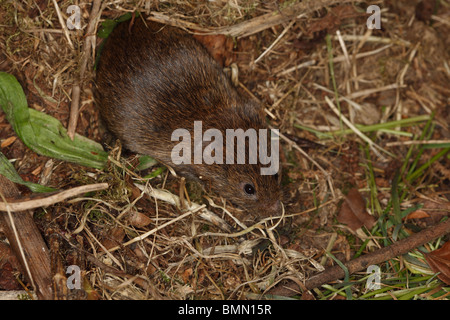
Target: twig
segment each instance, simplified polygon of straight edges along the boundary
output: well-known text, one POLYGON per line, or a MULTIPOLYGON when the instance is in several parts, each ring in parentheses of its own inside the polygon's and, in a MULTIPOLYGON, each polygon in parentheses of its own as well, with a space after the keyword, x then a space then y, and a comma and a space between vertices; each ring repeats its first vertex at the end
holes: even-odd
MULTIPOLYGON (((355 55, 355 59, 359 59, 367 57, 373 55, 377 54, 393 46, 391 45, 393 44, 390 44, 386 45, 377 49, 370 51, 359 53, 355 55)), ((346 61, 347 58, 343 55, 341 55, 333 58, 333 62, 336 63, 344 61, 346 61)))
POLYGON ((332 101, 327 97, 329 96, 325 96, 325 100, 329 106, 338 117, 350 128, 363 140, 368 143, 372 150, 376 153, 378 157, 383 158, 385 158, 377 151, 379 150, 384 152, 387 154, 391 155, 391 154, 376 144, 359 130, 341 113, 339 111, 334 105, 332 101))
MULTIPOLYGON (((402 255, 407 253, 415 248, 442 236, 450 232, 450 218, 448 220, 437 225, 426 229, 396 242, 391 245, 378 250, 374 252, 359 257, 344 264, 350 274, 364 270, 370 265, 375 265, 402 255)), ((305 286, 307 291, 316 288, 326 283, 340 279, 344 276, 344 271, 341 267, 336 265, 327 269, 323 272, 313 276, 305 281, 305 286)), ((288 296, 298 294, 300 287, 294 282, 289 282, 278 286, 270 290, 267 294, 282 295, 288 296)))
POLYGON ((347 49, 346 48, 344 41, 341 34, 339 30, 336 31, 336 32, 338 40, 344 55, 344 59, 346 67, 346 68, 350 68, 351 65, 350 60, 347 49))
POLYGON ((257 59, 255 59, 254 64, 258 63, 265 55, 273 49, 273 48, 289 30, 295 22, 295 20, 294 20, 289 23, 289 24, 281 33, 277 38, 257 59))
MULTIPOLYGON (((395 83, 393 84, 392 84, 377 88, 368 89, 352 93, 346 96, 341 96, 340 95, 339 100, 353 99, 358 98, 365 96, 371 95, 378 92, 383 92, 388 90, 397 89, 405 87, 395 83)), ((314 86, 322 90, 326 91, 330 93, 334 93, 334 92, 322 86, 315 83, 314 86)))
POLYGON ((350 0, 309 0, 294 4, 283 9, 275 13, 272 12, 249 20, 229 27, 225 27, 215 30, 215 33, 220 33, 229 35, 233 37, 246 37, 290 20, 296 18, 301 15, 308 15, 308 14, 324 8, 338 4, 354 2, 350 0))
POLYGON ((100 10, 101 0, 94 0, 90 16, 90 20, 87 27, 85 40, 84 45, 84 50, 80 65, 80 71, 77 79, 73 87, 72 92, 72 99, 70 111, 69 121, 67 131, 68 136, 73 140, 78 120, 81 88, 81 85, 90 55, 89 52, 95 48, 95 28, 100 16, 100 10))
POLYGON ((63 30, 63 32, 72 50, 74 49, 74 47, 69 35, 69 33, 65 22, 60 9, 56 1, 57 0, 52 0, 60 23, 63 30))
POLYGON ((68 190, 63 191, 45 198, 17 202, 10 200, 7 202, 0 202, 0 211, 6 211, 8 210, 12 212, 23 211, 33 209, 35 208, 48 206, 65 200, 66 199, 77 195, 94 191, 102 190, 108 188, 108 183, 101 183, 99 184, 94 184, 76 187, 68 190))
MULTIPOLYGON (((383 38, 374 36, 370 36, 365 39, 365 41, 370 42, 382 43, 389 44, 397 44, 407 46, 411 46, 411 42, 400 39, 383 38)), ((355 35, 342 35, 343 40, 348 41, 359 41, 365 36, 355 35)), ((338 40, 338 36, 332 36, 333 40, 338 40)))
POLYGON ((71 103, 69 119, 67 131, 67 133, 71 140, 73 140, 75 135, 75 132, 78 120, 79 111, 79 107, 81 88, 79 82, 77 81, 74 85, 72 89, 71 103))
POLYGON ((420 145, 439 144, 449 144, 450 146, 450 140, 428 140, 424 141, 420 140, 413 140, 409 141, 404 141, 390 142, 386 143, 386 147, 397 146, 416 145, 420 145))
MULTIPOLYGON (((165 190, 157 189, 153 188, 149 189, 144 186, 139 184, 134 185, 142 191, 146 192, 149 196, 159 200, 164 201, 170 204, 175 206, 180 207, 180 201, 179 197, 165 190)), ((230 227, 228 223, 216 215, 212 212, 208 210, 203 208, 203 210, 199 214, 200 217, 212 223, 220 228, 225 231, 230 232, 232 228, 230 227)), ((197 211, 200 206, 199 204, 192 202, 188 205, 187 210, 193 211, 197 211)))
MULTIPOLYGON (((361 97, 371 95, 378 92, 383 92, 387 90, 397 89, 405 87, 395 83, 393 84, 392 84, 377 88, 368 89, 352 93, 346 96, 342 96, 342 95, 339 96, 339 100, 343 100, 350 103, 350 99, 360 98, 361 97)), ((314 83, 313 86, 321 90, 325 91, 329 93, 334 94, 335 93, 331 90, 316 83, 314 83)))
MULTIPOLYGON (((0 224, 13 252, 18 259, 23 270, 27 270, 24 274, 33 285, 38 299, 53 299, 52 280, 52 275, 50 263, 50 254, 47 246, 29 211, 25 212, 12 213, 10 209, 7 213, 0 212, 0 224)), ((11 198, 17 198, 21 195, 15 184, 1 174, 0 177, 0 192, 4 197, 4 199, 11 198)))
POLYGON ((298 65, 285 70, 277 74, 277 76, 283 76, 289 73, 297 70, 303 68, 312 66, 316 64, 316 61, 314 60, 311 60, 304 62, 298 65))
MULTIPOLYGON (((34 278, 30 270, 30 267, 23 248, 22 242, 19 236, 10 208, 6 205, 6 210, 2 210, 0 209, 2 211, 7 211, 8 218, 15 238, 16 239, 20 254, 26 271, 29 279, 31 283, 32 287, 36 289, 34 278)), ((6 202, 5 198, 2 192, 0 192, 0 196, 2 200, 6 202)))
POLYGON ((439 22, 448 26, 450 26, 450 21, 445 19, 445 18, 440 17, 440 16, 433 15, 432 14, 431 19, 439 22))
POLYGON ((203 205, 196 208, 185 213, 180 216, 165 223, 147 232, 128 241, 124 243, 119 246, 114 247, 108 250, 109 253, 117 250, 121 248, 142 240, 143 240, 151 235, 164 228, 180 220, 181 220, 190 215, 205 208, 206 205, 203 205))
POLYGON ((334 190, 332 181, 331 180, 331 176, 329 172, 328 172, 324 169, 301 148, 293 141, 281 133, 279 133, 279 136, 284 140, 289 143, 292 147, 298 151, 311 162, 321 171, 327 180, 331 193, 334 199, 336 199, 336 195, 334 190))
POLYGON ((213 29, 207 29, 186 21, 172 18, 157 12, 151 12, 151 17, 148 19, 155 21, 179 27, 182 27, 201 31, 204 34, 222 34, 240 38, 249 36, 260 32, 264 30, 299 17, 300 16, 307 15, 323 8, 346 3, 353 3, 355 0, 307 0, 290 5, 276 12, 271 12, 243 22, 230 26, 221 27, 213 29))

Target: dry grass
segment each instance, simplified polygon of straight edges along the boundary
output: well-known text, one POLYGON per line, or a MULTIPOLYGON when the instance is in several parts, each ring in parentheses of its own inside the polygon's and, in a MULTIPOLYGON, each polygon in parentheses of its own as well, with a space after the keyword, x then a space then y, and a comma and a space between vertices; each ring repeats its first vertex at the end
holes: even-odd
MULTIPOLYGON (((95 289, 90 298, 117 299, 251 299, 259 297, 284 279, 301 283, 308 276, 333 263, 324 253, 326 249, 342 260, 350 259, 360 248, 369 251, 383 243, 370 229, 356 234, 335 219, 344 195, 353 185, 366 196, 371 213, 377 218, 389 213, 390 183, 394 171, 405 163, 410 145, 400 143, 421 135, 424 124, 366 132, 360 127, 354 127, 360 134, 340 134, 348 125, 330 107, 338 108, 351 124, 373 125, 435 113, 433 139, 448 142, 450 61, 449 48, 450 3, 441 0, 439 11, 425 23, 415 17, 415 1, 375 1, 382 9, 382 30, 369 31, 366 26, 366 16, 362 5, 353 6, 349 1, 315 1, 320 10, 290 11, 291 1, 194 1, 176 0, 129 3, 121 1, 102 1, 100 21, 138 10, 148 13, 153 19, 197 31, 219 32, 233 37, 235 56, 241 87, 255 95, 265 108, 271 126, 279 128, 287 137, 283 142, 283 181, 286 191, 284 216, 253 226, 237 208, 212 195, 208 195, 215 205, 208 202, 197 186, 184 183, 166 170, 148 180, 141 177, 162 168, 159 164, 144 172, 133 172, 137 160, 132 156, 122 156, 119 150, 113 150, 108 168, 98 171, 56 161, 47 184, 61 189, 86 183, 109 182, 110 189, 50 207, 38 212, 37 219, 53 253, 55 268, 63 277, 66 272, 57 266, 79 265, 84 272, 84 291, 71 292, 73 298, 84 298, 89 287, 95 289), (170 191, 183 199, 170 204, 173 198, 163 200, 146 191, 153 189, 170 191), (209 215, 189 208, 189 201, 207 205, 209 215), (318 141, 321 147, 307 145, 303 154, 298 138, 318 141), (281 11, 279 21, 261 25, 281 11), (331 35, 330 46, 324 41, 327 33, 331 35), (366 248, 366 239, 374 240, 366 248), (145 186, 144 192, 135 185, 145 186)), ((25 0, 21 1, 3 1, 0 5, 0 69, 14 74, 24 87, 30 106, 54 116, 67 126, 73 87, 77 81, 83 60, 88 62, 81 84, 81 97, 77 133, 101 141, 98 116, 92 97, 94 51, 85 56, 85 30, 63 32, 53 1, 25 0)), ((444 156, 422 172, 417 182, 407 184, 408 194, 403 200, 402 209, 425 200, 449 204, 449 158, 444 156)), ((38 181, 47 158, 34 155, 17 139, 12 145, 1 150, 7 157, 17 159, 14 166, 25 179, 38 181)), ((434 149, 423 149, 418 164, 424 164, 437 153, 434 149)), ((91 3, 81 5, 83 29, 88 24, 91 3)), ((2 140, 15 134, 3 119, 0 134, 2 140)), ((72 1, 57 3, 63 18, 72 1)))

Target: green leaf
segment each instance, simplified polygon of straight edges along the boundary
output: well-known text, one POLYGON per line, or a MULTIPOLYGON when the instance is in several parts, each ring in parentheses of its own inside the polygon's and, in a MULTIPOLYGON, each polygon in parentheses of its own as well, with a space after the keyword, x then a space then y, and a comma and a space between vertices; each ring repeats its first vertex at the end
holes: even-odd
POLYGON ((159 167, 149 174, 143 177, 145 179, 151 179, 163 173, 166 169, 165 167, 159 167))
MULTIPOLYGON (((119 23, 124 22, 131 19, 133 14, 129 12, 125 14, 116 19, 107 19, 101 23, 100 27, 98 29, 97 35, 99 38, 106 39, 114 29, 119 23)), ((94 65, 94 70, 96 70, 101 54, 101 53, 106 42, 107 41, 103 41, 97 50, 97 54, 94 65)), ((135 17, 139 17, 141 15, 140 14, 137 10, 135 13, 135 17)))
POLYGON ((4 72, 0 72, 0 105, 6 115, 7 120, 12 126, 17 135, 28 148, 41 155, 75 163, 92 168, 102 169, 106 165, 108 155, 98 143, 76 133, 73 142, 69 137, 66 130, 58 120, 44 113, 35 110, 28 107, 25 95, 22 88, 14 76, 4 72))
POLYGON ((17 172, 14 167, 9 160, 5 157, 3 153, 0 152, 0 174, 4 176, 13 182, 19 184, 27 186, 31 191, 36 192, 52 192, 57 190, 55 189, 37 184, 30 182, 24 181, 17 172))
MULTIPOLYGON (((107 38, 116 26, 117 24, 131 19, 132 17, 132 13, 128 12, 118 18, 114 19, 107 19, 101 23, 101 25, 97 33, 97 36, 101 38, 107 38)), ((135 12, 135 17, 139 17, 140 13, 139 12, 135 12)))
POLYGON ((106 20, 102 22, 100 27, 97 33, 97 36, 101 38, 106 39, 113 30, 117 24, 117 23, 115 20, 107 19, 106 20))
MULTIPOLYGON (((349 283, 349 276, 350 274, 348 268, 338 259, 330 252, 327 251, 326 254, 330 257, 341 267, 344 272, 344 283, 349 283)), ((352 296, 351 291, 349 286, 348 285, 345 289, 346 296, 347 300, 351 300, 353 299, 352 296)))
POLYGON ((136 167, 136 170, 141 171, 145 170, 152 167, 157 164, 158 164, 157 160, 147 155, 139 155, 139 163, 136 167))

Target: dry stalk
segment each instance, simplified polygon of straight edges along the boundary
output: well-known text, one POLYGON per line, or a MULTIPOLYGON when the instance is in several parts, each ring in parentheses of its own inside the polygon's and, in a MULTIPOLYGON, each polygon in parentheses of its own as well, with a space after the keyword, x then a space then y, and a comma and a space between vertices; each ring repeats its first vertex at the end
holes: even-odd
POLYGON ((341 113, 333 103, 328 96, 325 96, 325 100, 329 106, 338 117, 353 131, 364 141, 366 142, 378 157, 384 159, 384 158, 378 150, 382 151, 387 154, 391 154, 385 150, 381 147, 379 146, 370 139, 359 130, 341 113))
POLYGON ((215 28, 203 28, 194 23, 193 23, 180 19, 173 18, 159 12, 151 12, 149 19, 155 21, 187 29, 191 29, 200 31, 204 34, 222 34, 234 37, 240 38, 249 36, 283 23, 300 18, 311 13, 324 8, 346 3, 354 3, 354 0, 308 0, 286 6, 278 11, 265 14, 234 25, 215 28))
POLYGON ((70 38, 70 37, 64 18, 58 5, 56 1, 57 0, 52 0, 56 12, 64 34, 66 38, 68 43, 72 50, 74 49, 74 46, 70 38))
MULTIPOLYGON (((14 236, 18 246, 21 257, 29 279, 33 288, 36 290, 36 285, 35 287, 34 279, 30 270, 29 263, 24 251, 23 246, 21 241, 13 218, 12 213, 8 205, 7 204, 5 209, 0 209, 2 211, 7 211, 8 216, 14 236)), ((4 202, 6 204, 6 200, 2 192, 0 192, 0 196, 4 202)))
POLYGON ((136 242, 141 241, 145 239, 151 235, 166 227, 195 213, 205 208, 205 205, 202 205, 181 215, 180 216, 165 223, 151 230, 124 243, 119 246, 114 247, 108 250, 108 252, 112 252, 117 250, 123 247, 127 246, 136 242))
MULTIPOLYGON (((225 221, 212 212, 208 210, 196 203, 192 202, 191 201, 191 205, 187 207, 187 210, 195 212, 201 209, 202 209, 199 213, 200 217, 212 223, 220 228, 225 231, 230 232, 232 228, 225 221)), ((138 184, 134 185, 141 190, 149 195, 149 196, 158 200, 164 201, 179 208, 180 208, 180 198, 166 190, 159 189, 153 188, 146 188, 145 186, 138 184)))
POLYGON ((76 187, 68 190, 63 191, 53 195, 43 198, 25 201, 21 201, 17 202, 10 200, 7 202, 0 202, 0 211, 6 211, 8 210, 14 212, 27 210, 41 207, 45 207, 56 203, 64 201, 66 199, 85 193, 107 189, 109 184, 105 183, 101 183, 99 184, 95 184, 76 187))
MULTIPOLYGON (((346 41, 360 41, 364 39, 365 41, 370 42, 376 43, 391 44, 395 44, 410 47, 411 43, 402 39, 395 39, 372 36, 350 35, 342 35, 342 39, 346 41)), ((337 40, 339 40, 337 36, 332 36, 332 39, 337 40)))
POLYGON ((289 24, 281 33, 271 45, 256 59, 255 58, 254 64, 258 63, 261 59, 273 49, 278 42, 282 39, 284 35, 288 32, 295 22, 295 20, 294 20, 289 23, 289 24))
POLYGON ((301 148, 293 141, 281 133, 279 133, 279 136, 284 140, 289 143, 292 147, 298 151, 306 158, 315 166, 321 171, 323 175, 326 179, 327 180, 330 191, 334 199, 336 199, 336 194, 334 190, 333 183, 331 179, 331 175, 321 166, 313 159, 301 148))
MULTIPOLYGON (((72 102, 71 104, 69 121, 67 131, 68 136, 72 139, 74 138, 79 114, 80 97, 81 89, 81 85, 83 82, 84 76, 88 63, 90 55, 90 51, 95 52, 95 32, 96 26, 99 20, 101 12, 100 8, 101 2, 100 0, 94 0, 90 16, 90 20, 87 27, 85 38, 84 46, 84 50, 80 64, 80 69, 77 81, 75 83, 72 90, 72 102)), ((68 30, 65 28, 65 24, 63 24, 64 30, 68 30)), ((56 7, 56 0, 53 0, 55 4, 56 7)))
MULTIPOLYGON (((374 50, 356 54, 354 57, 354 59, 359 59, 364 58, 380 53, 385 50, 392 47, 394 45, 390 44, 389 44, 382 47, 375 49, 374 50)), ((341 55, 333 58, 333 62, 336 63, 345 61, 347 58, 343 55, 341 55)))
POLYGON ((396 146, 401 146, 416 145, 420 145, 439 144, 450 144, 450 140, 425 140, 427 141, 419 140, 413 140, 409 141, 398 141, 385 143, 387 147, 396 146))

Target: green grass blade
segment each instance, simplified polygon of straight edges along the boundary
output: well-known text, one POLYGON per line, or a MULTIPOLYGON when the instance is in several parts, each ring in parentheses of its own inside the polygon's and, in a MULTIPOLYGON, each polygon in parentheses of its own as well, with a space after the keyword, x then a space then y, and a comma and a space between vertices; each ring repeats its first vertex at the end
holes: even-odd
MULTIPOLYGON (((429 114, 420 116, 394 121, 369 125, 365 125, 355 124, 355 127, 359 130, 364 133, 371 132, 384 132, 390 134, 404 136, 411 136, 410 133, 391 129, 401 127, 407 127, 422 122, 431 120, 429 114)), ((314 129, 297 124, 294 124, 294 127, 314 133, 319 139, 331 138, 335 136, 352 134, 355 132, 351 129, 346 129, 334 131, 326 132, 319 131, 314 129)), ((431 148, 432 145, 426 145, 425 148, 431 148)), ((438 146, 442 147, 442 144, 438 146)))

